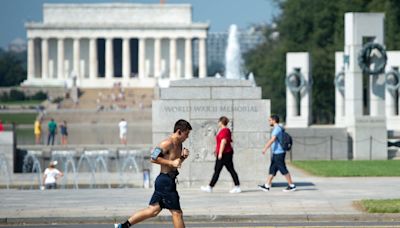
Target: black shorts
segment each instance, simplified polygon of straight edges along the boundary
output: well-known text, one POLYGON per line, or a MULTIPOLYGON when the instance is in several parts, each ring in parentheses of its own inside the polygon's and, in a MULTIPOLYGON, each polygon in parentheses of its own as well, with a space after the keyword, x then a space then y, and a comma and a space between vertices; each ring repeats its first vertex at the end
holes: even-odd
POLYGON ((180 211, 181 210, 180 203, 180 198, 178 193, 176 189, 176 185, 175 178, 171 178, 168 174, 161 173, 156 179, 155 182, 155 190, 151 199, 149 205, 153 205, 157 203, 159 204, 162 209, 178 210, 180 211))
POLYGON ((273 154, 272 158, 271 159, 271 164, 269 170, 269 174, 275 176, 277 172, 278 171, 279 171, 283 174, 281 175, 285 175, 289 173, 286 166, 285 161, 285 157, 286 153, 281 153, 283 154, 273 154))

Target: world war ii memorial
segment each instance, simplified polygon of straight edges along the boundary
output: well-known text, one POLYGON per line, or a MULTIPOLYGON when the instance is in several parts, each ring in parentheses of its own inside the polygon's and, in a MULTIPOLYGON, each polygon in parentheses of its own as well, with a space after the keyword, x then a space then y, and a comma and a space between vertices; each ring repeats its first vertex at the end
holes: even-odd
MULTIPOLYGON (((207 61, 207 39, 214 22, 195 22, 192 4, 148 3, 45 3, 42 8, 42 20, 26 22, 26 78, 16 87, 28 96, 44 91, 48 97, 33 109, 23 105, 6 106, 0 112, 5 127, 0 134, 0 225, 43 224, 91 224, 95 227, 109 227, 146 206, 155 187, 154 183, 160 172, 160 165, 150 161, 151 153, 160 142, 172 136, 175 122, 180 119, 188 120, 192 127, 189 137, 182 145, 191 152, 180 168, 177 183, 186 225, 203 224, 208 227, 280 226, 293 227, 300 225, 307 227, 314 224, 325 226, 398 226, 400 221, 398 206, 398 169, 400 125, 400 51, 388 49, 385 43, 387 14, 378 12, 346 12, 340 16, 343 21, 341 41, 344 45, 338 50, 329 52, 331 68, 330 85, 333 101, 333 122, 322 124, 315 120, 313 103, 322 97, 317 86, 321 75, 313 70, 318 62, 310 49, 287 51, 282 56, 279 83, 268 74, 262 75, 250 71, 250 54, 241 52, 241 32, 233 22, 227 30, 224 65, 221 71, 211 75, 207 61), (272 113, 280 116, 279 126, 292 137, 293 147, 286 154, 286 162, 297 188, 295 192, 285 193, 280 190, 286 184, 286 179, 279 172, 269 192, 260 191, 256 186, 265 182, 271 162, 272 150, 263 156, 262 151, 273 135, 269 120, 272 113), (230 120, 228 127, 232 133, 233 162, 241 183, 241 193, 231 195, 228 190, 234 185, 228 171, 224 169, 212 193, 200 192, 200 186, 208 184, 214 172, 216 160, 216 136, 219 132, 218 119, 224 115, 230 120), (64 174, 56 180, 57 190, 44 189, 45 168, 54 166, 64 174), (371 213, 363 200, 391 200, 389 213, 382 211, 371 213), (59 125, 68 126, 68 143, 57 139, 62 136, 61 127, 57 132, 55 145, 50 144, 51 119, 59 125), (33 122, 22 124, 4 120, 15 113, 31 116, 33 122), (267 95, 280 88, 281 84, 280 99, 273 99, 267 95), (120 127, 123 120, 127 122, 124 143, 120 127), (283 107, 284 113, 276 113, 275 107, 283 107), (36 137, 36 127, 42 132, 36 137)), ((172 227, 169 213, 162 212, 159 216, 148 221, 142 227, 172 227)), ((263 44, 254 47, 252 53, 277 41, 267 36, 263 44)), ((11 88, 1 88, 4 93, 12 92, 11 88)))

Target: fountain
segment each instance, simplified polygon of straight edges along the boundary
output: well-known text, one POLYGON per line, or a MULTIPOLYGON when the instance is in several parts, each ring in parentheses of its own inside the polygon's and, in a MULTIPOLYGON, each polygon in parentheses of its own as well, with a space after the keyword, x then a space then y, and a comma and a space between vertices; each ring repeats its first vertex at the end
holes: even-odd
POLYGON ((141 178, 141 173, 139 169, 138 162, 142 163, 143 161, 143 155, 137 150, 120 150, 119 153, 119 166, 118 164, 119 169, 120 183, 121 183, 119 187, 129 187, 133 185, 128 183, 130 181, 141 178))
POLYGON ((74 188, 77 188, 77 176, 75 162, 76 151, 74 150, 63 150, 61 151, 53 151, 52 153, 51 160, 54 161, 58 161, 64 175, 60 184, 62 190, 63 189, 68 188, 68 186, 74 186, 74 188), (70 176, 72 176, 72 180, 70 182, 70 176))
MULTIPOLYGON (((114 150, 92 149, 88 150, 84 149, 80 151, 75 149, 56 149, 48 153, 43 151, 33 150, 27 150, 23 160, 22 171, 27 182, 22 184, 29 189, 39 189, 42 187, 43 175, 44 170, 50 161, 57 161, 57 167, 64 175, 57 181, 60 189, 98 188, 111 188, 112 185, 120 188, 149 186, 149 163, 147 166, 144 161, 144 149, 123 148, 114 150)), ((4 155, 0 153, 0 184, 5 188, 10 188, 11 178, 12 175, 4 155)), ((25 181, 25 179, 20 180, 25 181)))
POLYGON ((1 152, 0 157, 0 183, 4 181, 7 189, 9 189, 9 187, 11 183, 11 176, 9 170, 10 170, 9 167, 6 157, 1 152))
POLYGON ((33 173, 30 190, 31 189, 33 189, 37 185, 39 190, 42 186, 42 169, 39 161, 37 157, 37 155, 42 154, 42 152, 40 151, 28 151, 28 152, 24 158, 23 163, 23 173, 33 173), (35 180, 36 178, 37 182, 35 180))
POLYGON ((230 26, 229 31, 228 42, 226 51, 225 56, 225 77, 228 79, 243 79, 244 77, 242 66, 243 62, 241 54, 240 47, 238 39, 238 31, 237 26, 233 24, 233 25, 230 26))
POLYGON ((84 151, 78 162, 77 168, 76 172, 80 174, 84 172, 90 172, 90 188, 98 187, 105 184, 108 188, 111 188, 111 183, 110 183, 108 167, 106 160, 108 159, 109 155, 109 150, 92 150, 90 151, 84 151), (82 166, 85 161, 87 165, 86 168, 82 166))

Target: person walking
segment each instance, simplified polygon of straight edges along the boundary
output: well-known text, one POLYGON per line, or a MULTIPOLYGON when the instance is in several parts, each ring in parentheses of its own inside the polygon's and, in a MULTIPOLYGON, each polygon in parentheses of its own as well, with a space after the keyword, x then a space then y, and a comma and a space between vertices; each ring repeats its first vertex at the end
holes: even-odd
POLYGON ((57 124, 54 120, 53 117, 50 122, 48 124, 48 138, 47 145, 50 145, 50 141, 52 146, 53 145, 54 145, 55 136, 57 132, 57 124))
POLYGON ((67 123, 65 120, 60 124, 61 140, 61 144, 63 145, 67 145, 68 143, 68 134, 67 123))
POLYGON ((122 118, 118 125, 119 127, 119 135, 121 144, 126 145, 127 143, 127 135, 128 125, 127 121, 123 118, 122 118))
POLYGON ((221 171, 224 166, 225 166, 231 175, 233 179, 235 186, 229 193, 239 193, 241 192, 239 179, 237 173, 234 168, 233 161, 233 148, 231 144, 232 143, 231 132, 227 125, 229 123, 229 119, 225 116, 219 117, 218 127, 219 125, 219 131, 216 137, 216 146, 215 153, 216 159, 214 171, 211 181, 208 186, 201 186, 201 190, 205 192, 212 192, 213 188, 217 182, 221 171))
POLYGON ((4 130, 4 126, 2 120, 0 120, 0 132, 3 132, 4 130))
POLYGON ((182 143, 189 137, 189 134, 192 129, 191 125, 185 120, 180 119, 175 124, 173 134, 161 142, 157 147, 153 149, 151 156, 151 162, 160 165, 161 167, 159 176, 155 179, 155 190, 147 208, 134 213, 126 222, 119 224, 114 224, 114 228, 126 228, 152 217, 158 216, 162 209, 169 209, 172 215, 173 224, 175 228, 184 228, 185 226, 183 219, 182 211, 180 206, 179 195, 176 189, 176 177, 179 173, 177 168, 180 168, 182 163, 189 155, 189 150, 183 147, 182 143))
POLYGON ((59 177, 63 177, 63 173, 56 168, 54 167, 57 165, 57 161, 52 161, 49 163, 49 167, 45 169, 43 179, 43 183, 42 190, 45 188, 46 189, 56 189, 57 187, 57 180, 59 177), (43 189, 43 185, 44 187, 43 189))
POLYGON ((41 142, 41 132, 42 134, 41 126, 41 122, 39 118, 38 117, 35 121, 34 126, 35 144, 40 144, 41 142))
POLYGON ((275 177, 279 170, 283 176, 287 179, 288 184, 287 188, 282 191, 288 192, 295 191, 296 187, 292 180, 291 176, 286 166, 285 159, 286 152, 283 148, 281 144, 283 137, 283 128, 279 124, 279 115, 272 115, 269 119, 269 123, 272 128, 271 138, 266 144, 261 154, 265 155, 268 149, 271 148, 271 162, 269 170, 269 174, 264 185, 258 185, 259 189, 266 191, 270 191, 271 186, 273 178, 275 177))

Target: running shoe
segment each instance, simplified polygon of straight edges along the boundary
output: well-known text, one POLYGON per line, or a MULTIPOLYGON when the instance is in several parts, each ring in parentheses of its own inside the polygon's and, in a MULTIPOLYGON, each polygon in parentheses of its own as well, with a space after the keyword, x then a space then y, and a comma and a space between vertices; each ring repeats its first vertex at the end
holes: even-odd
POLYGON ((270 191, 270 187, 266 187, 263 183, 263 185, 258 185, 258 188, 263 191, 266 192, 270 191))

